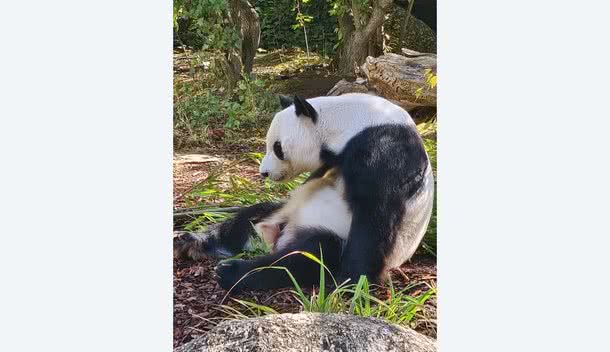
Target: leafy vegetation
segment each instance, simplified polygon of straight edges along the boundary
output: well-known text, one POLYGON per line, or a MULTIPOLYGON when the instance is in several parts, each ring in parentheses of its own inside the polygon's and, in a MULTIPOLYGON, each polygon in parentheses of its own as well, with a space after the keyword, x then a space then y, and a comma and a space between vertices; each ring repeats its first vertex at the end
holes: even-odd
POLYGON ((275 95, 269 92, 264 81, 246 76, 232 89, 226 86, 223 76, 219 73, 214 61, 206 61, 205 55, 187 52, 177 58, 183 59, 175 65, 190 73, 177 76, 174 81, 174 147, 179 148, 204 144, 215 139, 235 140, 235 134, 251 135, 257 126, 266 126, 270 122, 274 112, 278 110, 279 104, 275 95), (206 67, 206 70, 197 70, 198 67, 206 67))
MULTIPOLYGON (((291 279, 293 286, 292 293, 297 301, 301 305, 302 311, 322 313, 347 313, 365 317, 376 317, 397 324, 409 326, 423 309, 426 302, 436 296, 436 289, 432 287, 420 294, 414 297, 406 293, 411 289, 422 283, 412 284, 396 292, 391 281, 389 281, 389 291, 386 298, 380 299, 373 288, 381 288, 375 285, 370 285, 366 277, 362 275, 358 282, 350 284, 346 282, 338 284, 332 276, 332 290, 327 292, 327 284, 325 280, 325 272, 331 273, 324 264, 323 257, 318 258, 307 252, 296 251, 286 255, 303 255, 320 265, 319 291, 312 290, 312 294, 307 294, 287 269, 283 267, 273 265, 266 267, 254 269, 244 277, 254 272, 265 270, 284 270, 291 279)), ((245 309, 241 311, 227 305, 221 305, 221 309, 231 318, 243 318, 279 313, 271 307, 244 300, 232 299, 245 309)))
MULTIPOLYGON (((216 223, 229 219, 233 214, 223 210, 224 207, 245 206, 267 201, 280 201, 292 190, 299 185, 308 177, 308 172, 289 182, 283 183, 277 183, 267 179, 254 181, 234 173, 236 167, 246 162, 259 164, 264 154, 257 152, 246 153, 246 158, 241 159, 222 169, 212 173, 202 181, 193 187, 192 191, 187 196, 188 203, 193 207, 202 207, 208 210, 185 227, 189 230, 204 230, 209 223, 216 223)), ((436 256, 436 195, 435 202, 430 223, 422 243, 422 250, 436 256)), ((434 173, 436 173, 436 141, 432 139, 424 139, 424 145, 430 158, 434 173)), ((432 126, 423 124, 423 130, 435 128, 435 122, 432 126)))
POLYGON ((298 48, 306 49, 302 28, 299 22, 312 23, 312 25, 307 27, 307 34, 310 50, 325 56, 330 56, 334 53, 334 49, 337 39, 335 29, 337 25, 336 20, 329 12, 330 8, 327 1, 301 1, 299 5, 299 11, 296 11, 295 0, 258 0, 254 2, 261 19, 261 47, 265 49, 298 48))
MULTIPOLYGON (((360 29, 371 17, 374 4, 369 0, 348 1, 340 0, 321 1, 301 0, 250 0, 259 16, 261 33, 260 51, 254 61, 255 68, 250 75, 243 68, 236 83, 227 79, 227 66, 230 62, 230 55, 238 56, 243 40, 231 14, 231 0, 174 0, 174 22, 176 49, 174 56, 174 145, 176 150, 203 147, 208 152, 228 156, 228 163, 209 170, 207 176, 192 187, 184 198, 186 206, 200 209, 204 212, 185 227, 190 231, 204 231, 207 226, 227 220, 234 215, 235 208, 267 201, 279 201, 307 178, 307 173, 288 183, 276 183, 241 172, 244 167, 255 169, 263 157, 264 135, 274 113, 280 108, 275 93, 298 93, 307 96, 321 95, 317 91, 327 91, 340 79, 329 72, 330 57, 336 57, 344 44, 352 39, 348 32, 360 29), (339 26, 338 20, 350 20, 350 26, 339 26), (315 81, 316 86, 313 91, 305 85, 315 81), (284 79, 294 75, 299 75, 297 79, 284 79), (302 79, 311 74, 310 82, 302 79), (331 86, 321 89, 322 82, 331 86), (311 72, 312 67, 320 68, 315 72, 311 72)), ((436 288, 431 286, 424 290, 412 291, 421 281, 397 290, 390 280, 387 288, 369 284, 365 277, 354 283, 349 282, 339 283, 328 272, 323 260, 305 252, 294 252, 289 255, 303 255, 321 265, 318 290, 301 287, 286 268, 274 265, 254 270, 284 270, 292 279, 292 294, 302 312, 343 313, 384 319, 390 322, 412 327, 422 317, 427 303, 436 297, 436 288)), ((246 299, 232 298, 232 304, 219 307, 227 317, 240 318, 279 313, 279 309, 246 299)), ((436 120, 432 120, 418 126, 436 174, 436 120)), ((420 251, 436 255, 436 205, 420 251)), ((259 238, 253 242, 253 247, 232 258, 248 258, 270 252, 270 248, 259 238)), ((427 84, 431 89, 436 85, 436 74, 426 71, 427 84)))
POLYGON ((237 31, 233 26, 229 25, 229 5, 227 0, 174 0, 173 13, 173 21, 175 37, 181 44, 206 50, 218 50, 229 47, 237 47, 239 40, 239 35, 237 31))
POLYGON ((203 180, 196 185, 186 197, 189 204, 193 207, 203 207, 207 210, 203 214, 186 226, 188 231, 205 230, 208 224, 220 222, 230 218, 233 214, 225 211, 226 207, 251 205, 262 202, 277 202, 282 200, 289 192, 302 183, 308 177, 308 173, 303 174, 291 181, 282 183, 277 183, 267 179, 254 181, 234 173, 235 168, 248 162, 260 164, 264 154, 257 152, 246 153, 246 158, 240 159, 224 168, 211 173, 203 180))

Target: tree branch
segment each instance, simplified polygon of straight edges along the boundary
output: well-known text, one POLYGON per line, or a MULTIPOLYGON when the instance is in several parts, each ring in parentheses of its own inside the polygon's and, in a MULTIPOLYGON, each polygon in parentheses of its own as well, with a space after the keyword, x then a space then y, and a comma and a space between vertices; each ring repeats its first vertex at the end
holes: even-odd
POLYGON ((353 21, 354 26, 358 32, 362 29, 366 22, 365 21, 365 15, 362 10, 364 9, 361 6, 361 0, 353 0, 351 1, 352 5, 351 7, 352 11, 353 21))
POLYGON ((363 30, 364 35, 367 39, 371 37, 374 32, 382 25, 385 19, 385 15, 388 10, 393 4, 393 0, 377 0, 373 8, 373 11, 367 25, 363 30))

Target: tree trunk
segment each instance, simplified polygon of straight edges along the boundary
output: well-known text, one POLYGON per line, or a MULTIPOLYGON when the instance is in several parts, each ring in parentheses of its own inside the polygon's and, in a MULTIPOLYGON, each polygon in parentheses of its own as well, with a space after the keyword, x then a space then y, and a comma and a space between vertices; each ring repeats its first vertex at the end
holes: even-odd
POLYGON ((241 44, 239 51, 240 64, 239 71, 239 75, 241 78, 241 70, 243 64, 243 72, 247 74, 252 72, 254 57, 260 42, 260 26, 259 17, 254 8, 247 0, 230 0, 230 13, 231 21, 238 31, 239 33, 241 44))
POLYGON ((341 47, 338 53, 337 68, 340 75, 347 76, 354 76, 355 68, 363 64, 367 56, 377 56, 383 53, 383 33, 382 28, 385 17, 386 11, 392 6, 393 0, 376 0, 373 5, 372 13, 367 17, 366 11, 352 3, 352 15, 345 14, 339 18, 339 29, 343 35, 341 47), (381 51, 378 45, 370 45, 371 41, 375 42, 374 38, 379 38, 381 35, 381 51))
POLYGON ((242 71, 242 63, 238 51, 229 49, 223 54, 218 56, 216 59, 217 66, 219 66, 222 73, 222 75, 225 79, 224 86, 229 91, 236 87, 237 83, 242 77, 241 73, 242 71))
POLYGON ((353 76, 356 68, 365 60, 368 55, 368 41, 364 38, 363 38, 361 33, 355 32, 343 43, 338 64, 338 71, 340 75, 347 76, 353 76))
POLYGON ((372 37, 368 42, 369 43, 368 52, 367 56, 377 57, 383 55, 386 47, 384 27, 382 24, 375 32, 372 37))

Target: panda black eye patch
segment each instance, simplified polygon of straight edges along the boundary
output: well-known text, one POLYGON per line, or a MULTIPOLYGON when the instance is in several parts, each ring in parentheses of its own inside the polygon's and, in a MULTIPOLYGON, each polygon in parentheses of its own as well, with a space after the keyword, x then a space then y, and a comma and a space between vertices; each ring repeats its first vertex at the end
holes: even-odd
POLYGON ((273 146, 273 150, 277 158, 281 160, 284 160, 284 155, 281 144, 279 141, 276 141, 273 146))

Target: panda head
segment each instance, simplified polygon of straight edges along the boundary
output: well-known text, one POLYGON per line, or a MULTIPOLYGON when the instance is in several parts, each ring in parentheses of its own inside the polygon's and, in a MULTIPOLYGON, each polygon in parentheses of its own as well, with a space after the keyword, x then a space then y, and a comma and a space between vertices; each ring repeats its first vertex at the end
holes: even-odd
POLYGON ((260 165, 261 176, 268 177, 274 181, 283 181, 290 180, 304 172, 314 170, 321 166, 319 155, 322 143, 318 135, 316 125, 319 119, 318 111, 307 101, 303 98, 296 96, 292 99, 280 95, 280 102, 283 109, 275 115, 266 135, 266 153, 260 165))

